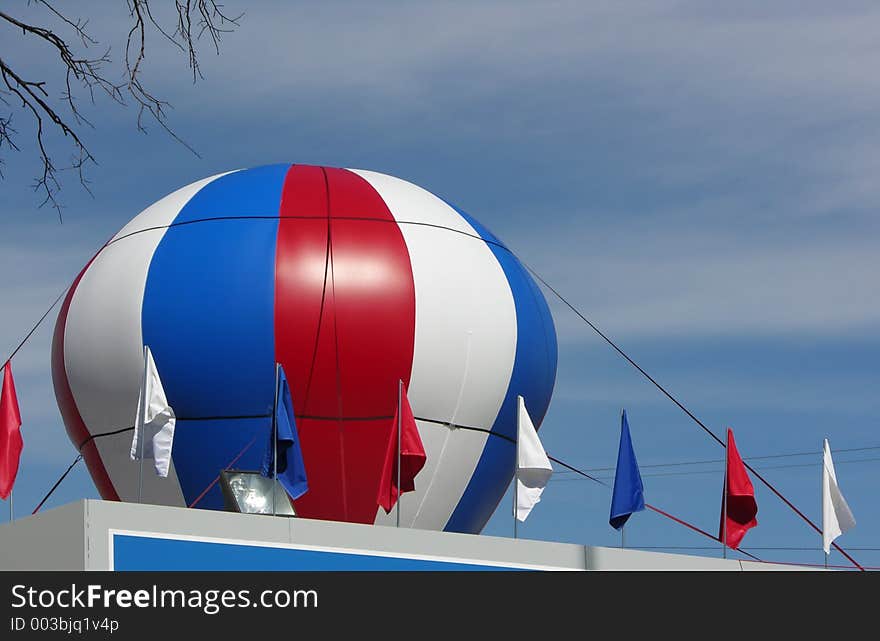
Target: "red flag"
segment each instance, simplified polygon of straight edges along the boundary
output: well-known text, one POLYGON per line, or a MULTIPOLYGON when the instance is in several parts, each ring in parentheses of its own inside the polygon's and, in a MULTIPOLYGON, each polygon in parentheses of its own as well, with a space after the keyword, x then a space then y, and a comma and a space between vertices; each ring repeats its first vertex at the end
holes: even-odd
MULTIPOLYGON (((753 486, 750 480, 743 462, 736 448, 732 430, 728 428, 727 437, 728 441, 727 453, 725 491, 726 501, 726 543, 728 547, 737 549, 742 539, 750 528, 755 527, 758 523, 756 519, 757 509, 753 486)), ((719 540, 723 540, 725 531, 724 514, 724 502, 722 502, 722 510, 719 540)))
POLYGON ((11 363, 7 362, 4 368, 2 394, 0 394, 0 498, 7 499, 13 487, 19 466, 20 455, 23 447, 23 443, 20 431, 21 421, 11 368, 11 363))
POLYGON ((382 471, 377 500, 377 504, 383 508, 387 514, 391 512, 400 494, 415 490, 414 479, 426 462, 426 455, 411 408, 406 395, 405 390, 401 390, 401 402, 395 413, 382 471), (400 492, 397 487, 398 437, 398 422, 400 416, 400 443, 401 447, 400 458, 400 492))

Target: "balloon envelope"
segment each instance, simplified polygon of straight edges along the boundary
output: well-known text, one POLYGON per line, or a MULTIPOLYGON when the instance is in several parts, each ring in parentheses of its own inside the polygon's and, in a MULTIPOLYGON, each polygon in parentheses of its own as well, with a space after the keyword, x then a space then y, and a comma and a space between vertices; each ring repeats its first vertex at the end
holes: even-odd
POLYGON ((170 475, 161 479, 144 470, 143 502, 223 510, 223 498, 216 479, 223 468, 259 470, 271 426, 276 361, 283 364, 290 386, 310 490, 294 502, 298 516, 367 523, 394 523, 396 516, 377 510, 376 495, 386 445, 392 434, 399 379, 405 383, 428 459, 414 490, 401 498, 401 526, 479 533, 493 512, 512 478, 515 448, 508 439, 516 436, 516 396, 522 395, 537 426, 547 410, 555 380, 557 349, 553 320, 539 288, 509 250, 474 218, 428 191, 403 180, 376 172, 280 163, 222 174, 190 184, 158 201, 129 222, 83 269, 64 301, 54 332, 52 367, 56 395, 70 439, 81 448, 93 479, 103 499, 137 500, 138 464, 128 458, 132 432, 103 435, 133 426, 144 347, 149 345, 177 422, 170 475), (451 429, 450 423, 478 429, 451 429))

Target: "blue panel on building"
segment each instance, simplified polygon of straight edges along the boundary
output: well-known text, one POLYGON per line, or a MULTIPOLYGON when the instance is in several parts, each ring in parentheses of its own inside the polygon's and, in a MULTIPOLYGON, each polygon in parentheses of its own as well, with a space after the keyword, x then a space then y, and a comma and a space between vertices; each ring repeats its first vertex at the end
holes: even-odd
POLYGON ((243 544, 150 537, 124 534, 113 534, 113 564, 116 571, 243 571, 247 570, 266 571, 507 571, 521 569, 515 568, 441 560, 361 554, 341 551, 259 546, 243 544))

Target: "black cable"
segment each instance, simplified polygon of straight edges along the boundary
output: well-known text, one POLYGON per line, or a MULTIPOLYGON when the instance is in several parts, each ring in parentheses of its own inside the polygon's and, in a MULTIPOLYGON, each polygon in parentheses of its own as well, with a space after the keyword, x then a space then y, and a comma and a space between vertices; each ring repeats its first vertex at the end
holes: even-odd
MULTIPOLYGON (((680 461, 673 463, 654 463, 650 465, 639 465, 639 469, 674 467, 682 467, 692 465, 703 465, 724 463, 724 458, 698 461, 680 461)), ((657 474, 643 474, 643 476, 684 476, 690 474, 714 474, 716 470, 695 470, 684 472, 668 472, 657 474)), ((796 463, 788 465, 761 465, 760 470, 773 470, 792 467, 809 467, 822 465, 821 461, 814 463, 796 463)), ((807 455, 802 453, 796 454, 775 454, 768 456, 755 456, 743 457, 743 460, 753 461, 759 459, 768 459, 787 458, 807 455)), ((869 450, 880 450, 880 447, 855 447, 838 450, 836 452, 863 452, 869 450)), ((853 463, 858 463, 862 461, 876 461, 880 459, 876 458, 866 458, 864 459, 852 459, 845 461, 836 460, 834 464, 853 463)), ((610 467, 583 468, 593 472, 611 472, 618 468, 610 467)), ((810 452, 811 457, 822 452, 810 452)))
MULTIPOLYGON (((223 216, 207 217, 142 228, 112 239, 103 244, 94 255, 94 259, 108 247, 118 242, 143 233, 207 222, 251 220, 270 220, 293 219, 314 220, 311 216, 282 215, 264 216, 250 215, 248 216, 223 216)), ((362 221, 366 222, 409 225, 431 227, 457 233, 498 247, 510 252, 508 248, 500 242, 489 240, 468 232, 450 227, 419 221, 400 221, 354 216, 333 216, 333 220, 362 221)), ((6 359, 3 366, 12 359, 30 338, 72 285, 72 281, 62 292, 31 329, 20 343, 6 359)))
MULTIPOLYGON (((90 435, 77 446, 78 456, 68 469, 54 485, 37 507, 33 513, 40 508, 60 484, 70 471, 83 456, 81 451, 87 444, 98 438, 116 435, 134 430, 134 425, 105 432, 90 435)), ((446 426, 452 429, 461 429, 480 432, 501 438, 515 445, 516 440, 486 428, 454 424, 444 421, 419 417, 414 417, 416 420, 446 426)), ((261 418, 266 418, 272 415, 248 415, 242 416, 199 417, 181 418, 177 420, 195 421, 206 420, 231 420, 261 418)), ((554 457, 548 455, 549 459, 601 485, 608 487, 606 483, 554 457)), ((370 417, 354 418, 349 420, 391 420, 393 416, 383 416, 379 417, 370 417)), ((313 417, 300 415, 295 418, 312 418, 334 420, 339 420, 339 417, 313 417)))
MULTIPOLYGON (((720 470, 695 470, 693 471, 671 472, 664 472, 643 474, 641 478, 649 478, 714 474, 720 474, 720 470)), ((803 467, 820 467, 822 463, 804 463, 802 464, 774 465, 760 467, 761 470, 776 469, 805 468, 803 467)), ((835 461, 835 465, 880 461, 880 457, 872 457, 861 459, 835 461)), ((571 476, 560 478, 550 479, 556 483, 563 482, 568 482, 580 480, 571 476)), ((611 476, 601 478, 609 479, 614 478, 611 476)))
POLYGON ((268 414, 243 415, 227 416, 216 416, 194 417, 174 417, 179 421, 190 421, 194 422, 199 421, 222 420, 243 420, 250 419, 271 418, 272 414, 268 412, 268 414))
POLYGON ((643 369, 613 341, 560 294, 556 289, 551 286, 534 270, 530 266, 514 255, 520 263, 572 311, 586 323, 605 341, 634 367, 660 391, 683 411, 700 427, 710 436, 722 446, 726 447, 725 443, 689 410, 643 369))
MULTIPOLYGON (((107 246, 136 235, 151 231, 166 230, 172 228, 207 222, 259 220, 281 220, 285 219, 300 220, 314 220, 318 217, 303 215, 244 215, 240 216, 219 216, 205 217, 149 227, 133 231, 109 241, 106 245, 107 246)), ((344 221, 360 221, 365 222, 429 227, 457 233, 503 249, 514 255, 504 244, 498 241, 487 239, 460 229, 422 221, 409 221, 389 219, 382 219, 364 216, 346 216, 334 215, 331 220, 344 221)), ((328 219, 332 218, 328 214, 328 219)))
POLYGON ((80 453, 83 447, 95 439, 102 437, 115 435, 129 431, 133 431, 135 426, 128 426, 130 427, 121 428, 114 430, 106 432, 94 434, 89 435, 77 448, 80 453))
POLYGON ((53 493, 70 472, 78 463, 83 458, 82 454, 79 454, 60 478, 56 482, 35 508, 32 513, 32 515, 36 513, 53 493))
MULTIPOLYGON (((338 322, 338 310, 336 304, 335 273, 335 266, 332 242, 332 224, 329 181, 326 170, 322 167, 322 173, 324 178, 327 214, 327 230, 329 254, 329 268, 332 300, 334 353, 335 359, 335 384, 337 396, 337 411, 339 416, 344 416, 343 407, 338 322)), ((340 475, 343 513, 344 517, 348 518, 348 498, 346 478, 345 436, 345 423, 337 421, 337 429, 341 471, 340 475)))
MULTIPOLYGON (((503 434, 484 428, 455 424, 446 421, 442 421, 420 417, 413 417, 416 419, 425 422, 447 426, 452 429, 462 429, 472 431, 485 433, 502 439, 512 444, 516 445, 516 440, 503 434)), ((566 468, 603 486, 608 487, 607 483, 592 476, 587 473, 572 466, 552 456, 548 455, 548 459, 561 465, 566 468)))
POLYGON ((307 411, 311 387, 318 351, 326 299, 327 286, 329 269, 330 269, 331 245, 329 215, 329 187, 326 172, 322 171, 324 178, 326 199, 325 203, 328 211, 328 222, 327 241, 325 251, 325 260, 321 299, 314 345, 304 400, 303 409, 307 411))
MULTIPOLYGON (((684 461, 665 463, 659 463, 640 465, 640 469, 674 467, 699 465, 710 464, 722 464, 726 461, 723 459, 714 459, 706 460, 684 461)), ((823 451, 817 451, 813 452, 805 452, 781 454, 743 457, 743 460, 750 461, 820 455, 823 451)), ((880 446, 865 446, 867 447, 849 448, 836 449, 834 453, 854 452, 880 450, 880 446)), ((592 472, 614 471, 616 467, 602 467, 600 468, 584 468, 592 472)), ((760 469, 775 469, 779 467, 789 467, 787 466, 764 466, 760 469)), ((853 462, 857 462, 860 460, 876 460, 874 459, 858 459, 851 461, 837 461, 842 463, 853 462)), ((801 464, 806 467, 814 464, 801 464)), ((814 463, 818 466, 822 463, 814 463)), ((701 471, 694 473, 704 473, 701 471)))
POLYGON ((1 368, 6 366, 30 338, 52 310, 64 296, 72 284, 72 283, 65 288, 31 329, 24 338, 3 363, 0 367, 1 368))

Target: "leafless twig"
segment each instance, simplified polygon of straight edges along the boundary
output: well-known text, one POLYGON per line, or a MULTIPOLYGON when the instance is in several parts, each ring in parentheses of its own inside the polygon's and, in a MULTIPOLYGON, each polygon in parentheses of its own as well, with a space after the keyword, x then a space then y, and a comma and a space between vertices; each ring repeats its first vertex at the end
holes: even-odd
POLYGON ((195 154, 194 149, 174 132, 168 121, 169 102, 159 97, 143 84, 142 75, 148 32, 153 29, 187 56, 194 83, 202 77, 197 50, 198 41, 207 32, 214 50, 219 53, 221 35, 237 28, 241 16, 231 17, 224 13, 221 5, 213 0, 173 0, 176 23, 173 30, 165 28, 155 16, 150 0, 125 0, 132 22, 127 34, 123 59, 124 73, 121 81, 111 81, 109 68, 114 62, 109 48, 101 55, 93 57, 79 54, 66 38, 53 30, 53 26, 71 32, 83 50, 100 44, 87 30, 88 21, 65 15, 48 0, 34 0, 33 4, 43 7, 47 14, 44 24, 32 24, 0 10, 0 22, 54 51, 64 74, 64 85, 50 92, 48 80, 30 78, 11 58, 12 52, 0 49, 0 102, 7 113, 0 115, 0 179, 4 161, 3 152, 17 152, 21 150, 19 130, 12 127, 14 111, 21 111, 29 115, 32 122, 35 146, 42 166, 32 186, 44 196, 40 206, 49 204, 61 215, 61 205, 56 196, 61 187, 59 170, 74 170, 83 188, 89 189, 84 167, 97 161, 83 142, 80 127, 93 127, 77 101, 77 96, 84 92, 92 104, 99 94, 122 106, 130 102, 138 107, 136 126, 139 131, 146 132, 145 119, 149 117, 171 136, 195 154), (61 167, 56 164, 48 129, 61 134, 74 147, 70 165, 61 167))

